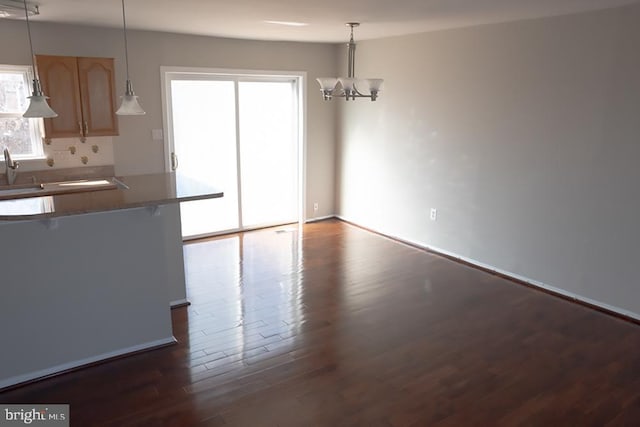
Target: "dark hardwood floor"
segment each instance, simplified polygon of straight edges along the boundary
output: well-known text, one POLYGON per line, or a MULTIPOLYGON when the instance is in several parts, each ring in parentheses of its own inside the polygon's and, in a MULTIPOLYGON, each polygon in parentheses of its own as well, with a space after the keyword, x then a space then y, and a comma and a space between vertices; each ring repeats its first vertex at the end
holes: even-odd
POLYGON ((0 394, 1 403, 70 403, 72 426, 512 426, 640 426, 640 326, 624 321, 376 235, 335 220, 306 225, 300 230, 295 226, 257 231, 188 244, 185 248, 188 288, 192 306, 173 310, 174 333, 180 344, 70 373, 0 394))

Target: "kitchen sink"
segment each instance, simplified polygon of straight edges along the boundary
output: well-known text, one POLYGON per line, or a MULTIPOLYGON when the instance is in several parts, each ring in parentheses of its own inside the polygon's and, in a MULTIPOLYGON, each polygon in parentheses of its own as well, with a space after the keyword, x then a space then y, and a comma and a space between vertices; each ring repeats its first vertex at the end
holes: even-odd
POLYGON ((0 186, 0 200, 5 200, 34 197, 83 192, 117 189, 129 189, 126 185, 114 177, 110 178, 83 180, 78 180, 55 182, 35 184, 30 184, 6 186, 0 186))
POLYGON ((0 187, 0 200, 10 199, 14 198, 31 197, 35 197, 41 193, 42 193, 43 189, 42 185, 38 184, 39 185, 30 185, 26 186, 22 185, 4 186, 0 187))

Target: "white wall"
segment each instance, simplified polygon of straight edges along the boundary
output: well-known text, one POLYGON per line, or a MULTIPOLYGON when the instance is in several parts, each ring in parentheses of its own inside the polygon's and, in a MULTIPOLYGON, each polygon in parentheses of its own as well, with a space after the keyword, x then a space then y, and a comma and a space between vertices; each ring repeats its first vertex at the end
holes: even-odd
POLYGON ((640 288, 637 262, 640 258, 640 38, 640 4, 606 11, 361 42, 357 54, 357 74, 362 77, 385 77, 385 90, 378 101, 343 104, 340 142, 337 154, 340 175, 339 214, 345 218, 378 231, 435 248, 613 307, 640 318, 640 288), (438 208, 438 221, 429 221, 429 208, 438 208))
MULTIPOLYGON (((130 58, 130 72, 135 91, 147 113, 144 117, 119 117, 120 136, 115 138, 113 147, 116 173, 123 175, 159 172, 164 170, 164 157, 163 141, 152 141, 151 129, 162 129, 162 117, 160 65, 307 72, 307 120, 307 171, 306 182, 308 215, 313 215, 313 202, 320 202, 319 216, 334 214, 335 109, 321 100, 315 77, 336 74, 335 46, 324 44, 252 41, 193 36, 154 32, 130 31, 128 35, 130 58)), ((37 54, 114 57, 116 61, 116 81, 118 94, 124 90, 124 48, 121 30, 78 26, 51 24, 37 22, 32 24, 34 48, 37 54)), ((0 26, 0 63, 15 64, 30 64, 28 41, 24 22, 3 20, 0 26)))

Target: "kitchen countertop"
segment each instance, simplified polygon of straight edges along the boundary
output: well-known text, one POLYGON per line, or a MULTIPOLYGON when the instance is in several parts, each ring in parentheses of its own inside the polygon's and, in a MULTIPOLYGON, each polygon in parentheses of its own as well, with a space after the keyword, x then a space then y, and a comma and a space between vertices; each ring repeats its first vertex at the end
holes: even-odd
POLYGON ((43 219, 90 213, 101 212, 142 207, 148 207, 194 200, 199 200, 223 197, 223 192, 209 185, 172 173, 156 173, 158 174, 137 175, 117 177, 117 179, 126 185, 127 189, 112 189, 63 194, 0 201, 0 220, 20 220, 43 219))

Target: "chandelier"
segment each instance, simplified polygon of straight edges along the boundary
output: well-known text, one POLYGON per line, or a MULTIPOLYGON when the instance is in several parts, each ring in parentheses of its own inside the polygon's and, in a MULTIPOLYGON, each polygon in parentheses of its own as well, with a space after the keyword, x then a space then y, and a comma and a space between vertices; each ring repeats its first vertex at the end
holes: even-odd
POLYGON ((355 22, 351 22, 346 24, 350 29, 350 40, 348 44, 348 73, 347 77, 327 77, 317 78, 324 100, 330 100, 334 97, 342 97, 349 101, 358 98, 368 98, 374 101, 377 99, 383 80, 378 78, 360 79, 355 78, 355 56, 356 44, 354 40, 353 29, 361 24, 355 22), (340 83, 340 89, 336 89, 340 83), (362 90, 369 93, 360 92, 362 90))

